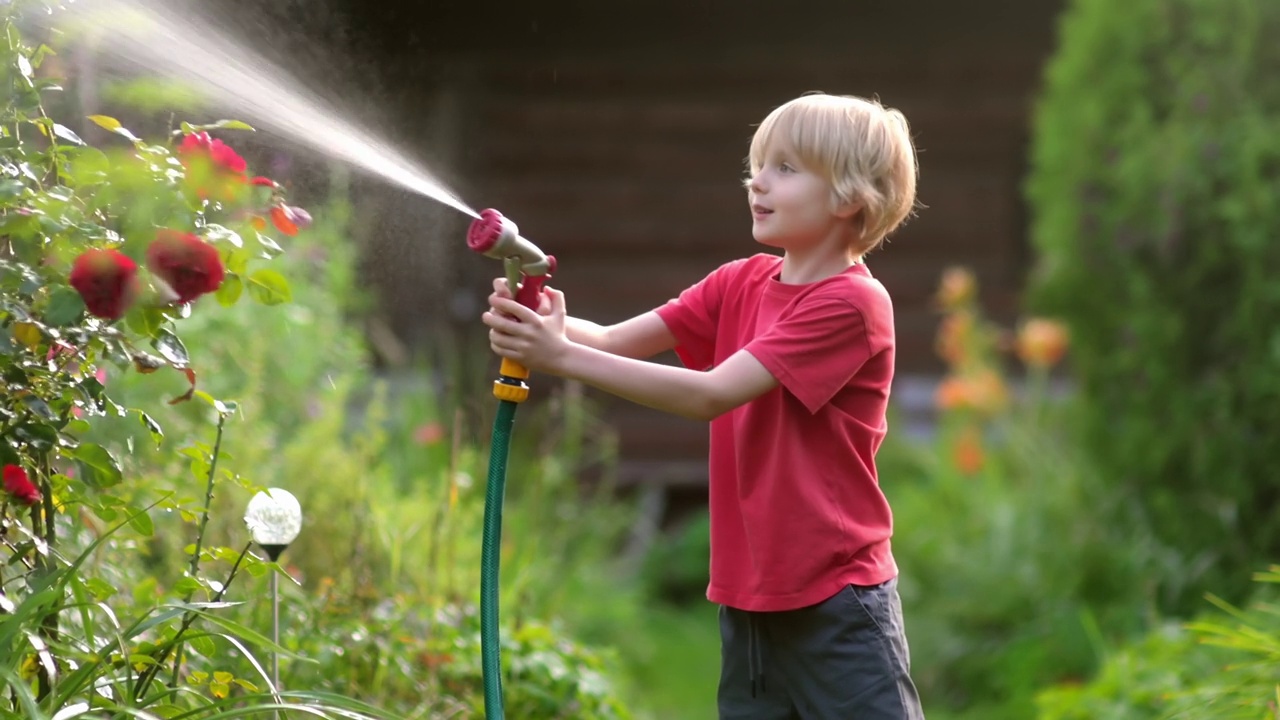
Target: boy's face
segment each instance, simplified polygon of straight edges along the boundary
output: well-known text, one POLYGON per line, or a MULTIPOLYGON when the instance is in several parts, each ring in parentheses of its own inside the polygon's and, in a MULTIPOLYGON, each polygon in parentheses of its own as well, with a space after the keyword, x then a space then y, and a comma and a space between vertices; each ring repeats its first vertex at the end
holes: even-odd
POLYGON ((803 165, 788 142, 777 140, 770 144, 763 156, 761 166, 748 185, 748 198, 753 220, 753 237, 762 244, 786 250, 798 250, 814 246, 828 238, 847 221, 837 214, 832 186, 824 177, 803 165))

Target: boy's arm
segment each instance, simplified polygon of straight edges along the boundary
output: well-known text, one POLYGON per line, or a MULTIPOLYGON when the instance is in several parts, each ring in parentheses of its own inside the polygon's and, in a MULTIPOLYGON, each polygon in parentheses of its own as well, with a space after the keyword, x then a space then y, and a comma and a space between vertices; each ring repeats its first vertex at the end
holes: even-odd
MULTIPOLYGON (((676 339, 663 320, 651 311, 616 324, 603 326, 589 320, 566 316, 564 329, 567 337, 573 342, 591 347, 601 351, 630 358, 642 359, 652 357, 676 346, 676 339)), ((494 292, 490 299, 492 305, 493 297, 508 298, 512 297, 505 278, 496 278, 493 284, 494 292)), ((544 316, 551 310, 545 295, 542 305, 537 312, 544 316)))
POLYGON ((739 351, 712 370, 705 372, 670 366, 610 354, 585 345, 571 344, 548 370, 555 374, 574 379, 635 403, 692 419, 708 421, 745 403, 778 386, 777 380, 756 358, 746 351, 739 351))
POLYGON ((590 321, 567 316, 565 327, 567 337, 573 342, 607 353, 635 359, 649 358, 676 347, 676 339, 666 324, 655 312, 650 311, 643 314, 610 326, 602 326, 590 321))
MULTIPOLYGON (((738 352, 709 372, 659 364, 615 354, 584 344, 572 342, 568 336, 563 293, 549 288, 546 314, 533 311, 503 297, 491 298, 492 309, 484 315, 484 322, 491 328, 490 345, 499 355, 518 361, 530 369, 574 379, 638 404, 693 419, 710 420, 776 387, 779 383, 758 359, 747 351, 738 352)), ((628 331, 635 338, 656 337, 652 323, 664 323, 654 312, 652 319, 638 319, 628 331)))

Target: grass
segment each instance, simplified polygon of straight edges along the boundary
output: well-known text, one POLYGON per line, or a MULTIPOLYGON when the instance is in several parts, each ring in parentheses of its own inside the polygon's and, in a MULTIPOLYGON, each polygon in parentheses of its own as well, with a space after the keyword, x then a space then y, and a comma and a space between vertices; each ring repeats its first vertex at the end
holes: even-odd
POLYGON ((619 648, 628 667, 629 699, 636 711, 653 720, 702 720, 716 716, 716 694, 720 665, 720 646, 716 605, 703 601, 685 609, 657 603, 647 606, 634 630, 638 637, 634 645, 619 648))

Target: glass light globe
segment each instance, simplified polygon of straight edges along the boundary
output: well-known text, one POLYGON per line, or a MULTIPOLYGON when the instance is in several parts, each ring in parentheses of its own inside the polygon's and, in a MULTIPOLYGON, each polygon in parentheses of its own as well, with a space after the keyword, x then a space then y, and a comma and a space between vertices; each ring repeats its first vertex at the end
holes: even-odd
POLYGON ((302 511, 298 501, 294 495, 280 488, 270 488, 256 494, 250 501, 244 518, 253 540, 269 552, 274 562, 278 556, 300 533, 302 521, 302 511))

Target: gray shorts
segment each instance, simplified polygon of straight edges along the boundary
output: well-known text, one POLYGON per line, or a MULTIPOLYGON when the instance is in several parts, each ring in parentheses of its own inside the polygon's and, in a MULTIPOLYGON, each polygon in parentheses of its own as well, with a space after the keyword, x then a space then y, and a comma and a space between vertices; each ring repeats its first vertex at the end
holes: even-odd
POLYGON ((718 692, 719 719, 729 720, 923 720, 924 716, 914 683, 909 676, 909 655, 896 579, 874 587, 847 586, 831 598, 816 605, 784 612, 749 612, 721 606, 722 669, 718 692))

